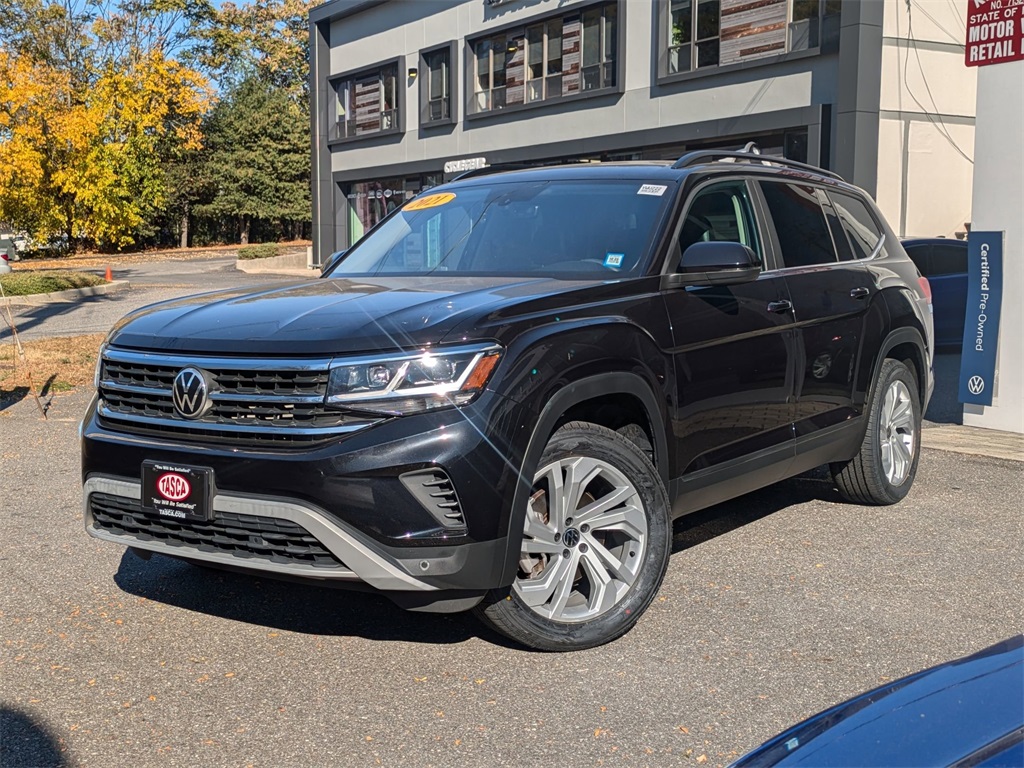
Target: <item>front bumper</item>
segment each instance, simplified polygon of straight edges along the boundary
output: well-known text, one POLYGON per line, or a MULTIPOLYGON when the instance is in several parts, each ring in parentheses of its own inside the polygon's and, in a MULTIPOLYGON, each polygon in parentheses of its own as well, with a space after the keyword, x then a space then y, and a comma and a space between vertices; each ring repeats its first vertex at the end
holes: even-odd
POLYGON ((106 428, 92 406, 83 421, 82 454, 86 529, 94 537, 139 549, 282 577, 365 585, 389 592, 424 593, 488 589, 505 586, 509 553, 508 522, 522 454, 518 405, 488 392, 470 407, 394 419, 315 447, 292 450, 250 450, 127 433, 106 428), (151 459, 171 464, 207 467, 213 470, 212 519, 195 523, 167 519, 141 507, 141 463, 151 459), (440 524, 401 480, 400 475, 427 467, 443 468, 459 494, 465 525, 454 532, 440 524))

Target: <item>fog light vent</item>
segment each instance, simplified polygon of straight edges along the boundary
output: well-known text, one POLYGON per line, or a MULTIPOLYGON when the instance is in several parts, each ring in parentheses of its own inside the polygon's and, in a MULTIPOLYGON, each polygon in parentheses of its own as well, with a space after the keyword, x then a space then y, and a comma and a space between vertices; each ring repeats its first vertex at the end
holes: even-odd
POLYGON ((437 521, 447 529, 459 529, 463 532, 466 527, 463 511, 453 484, 450 478, 442 469, 430 468, 406 473, 400 476, 402 483, 417 500, 437 521))

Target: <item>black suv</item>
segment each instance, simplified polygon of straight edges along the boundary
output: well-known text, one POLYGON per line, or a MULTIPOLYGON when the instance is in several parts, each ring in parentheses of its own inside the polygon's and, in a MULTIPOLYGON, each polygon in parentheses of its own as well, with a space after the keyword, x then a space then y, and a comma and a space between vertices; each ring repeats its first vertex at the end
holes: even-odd
POLYGON ((91 535, 149 553, 269 575, 376 588, 407 609, 450 612, 474 608, 492 627, 533 648, 570 651, 600 644, 626 633, 653 600, 668 566, 673 519, 827 463, 842 495, 859 504, 892 504, 908 494, 919 460, 921 415, 932 391, 932 327, 928 287, 868 196, 831 173, 792 162, 743 153, 698 152, 668 163, 595 164, 470 173, 406 202, 344 254, 335 254, 318 280, 254 290, 220 292, 152 305, 119 321, 102 348, 96 395, 82 426, 85 525, 91 535))

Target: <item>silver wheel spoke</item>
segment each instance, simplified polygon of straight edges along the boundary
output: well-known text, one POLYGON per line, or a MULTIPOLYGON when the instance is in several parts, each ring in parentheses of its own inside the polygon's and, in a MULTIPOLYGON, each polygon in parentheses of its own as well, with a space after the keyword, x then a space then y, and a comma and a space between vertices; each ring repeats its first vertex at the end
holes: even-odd
POLYGON ((881 458, 883 470, 888 481, 892 483, 892 479, 894 472, 894 459, 892 455, 892 446, 890 441, 884 440, 881 446, 881 458))
MULTIPOLYGON (((516 588, 524 602, 531 607, 540 607, 549 601, 560 586, 566 586, 571 591, 572 579, 576 565, 576 557, 564 558, 560 557, 547 567, 540 578, 528 580, 519 579, 516 583, 516 588)), ((548 610, 539 612, 549 614, 548 610)))
POLYGON ((624 532, 634 539, 640 539, 646 534, 646 520, 642 510, 632 505, 627 505, 612 511, 600 517, 590 525, 593 530, 607 531, 616 530, 624 532))
POLYGON ((550 608, 550 616, 559 617, 564 611, 573 590, 573 584, 579 558, 578 550, 569 557, 562 559, 563 567, 559 569, 560 577, 556 582, 550 608))
POLYGON ((608 494, 577 511, 573 518, 576 525, 588 524, 592 527, 604 526, 604 517, 606 512, 623 503, 637 493, 631 486, 616 487, 613 492, 608 494))
POLYGON ((615 605, 617 594, 611 577, 599 560, 591 554, 592 550, 586 553, 581 559, 581 564, 590 584, 590 594, 588 604, 588 609, 597 612, 603 612, 615 605))
MULTIPOLYGON (((610 552, 606 547, 591 536, 586 536, 589 547, 585 560, 593 559, 602 569, 622 582, 631 583, 635 575, 627 566, 610 552)), ((636 556, 631 560, 637 560, 636 556)))
POLYGON ((897 404, 892 415, 892 419, 891 423, 894 429, 906 429, 912 426, 912 406, 909 399, 901 399, 897 404))

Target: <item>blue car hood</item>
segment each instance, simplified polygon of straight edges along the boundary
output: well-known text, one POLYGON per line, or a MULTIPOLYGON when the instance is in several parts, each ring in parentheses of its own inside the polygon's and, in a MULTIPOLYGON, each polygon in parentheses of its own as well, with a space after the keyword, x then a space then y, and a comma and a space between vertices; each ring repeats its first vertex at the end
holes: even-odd
POLYGON ((986 765, 983 750, 990 745, 1005 761, 994 765, 1020 765, 1017 755, 1024 757, 1021 738, 1024 725, 1024 636, 1017 636, 965 658, 943 664, 875 689, 814 716, 780 734, 733 763, 733 768, 760 766, 799 766, 807 768, 847 768, 851 766, 947 766, 973 754, 980 758, 970 765, 986 765))

